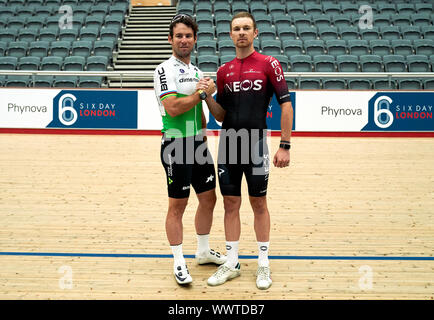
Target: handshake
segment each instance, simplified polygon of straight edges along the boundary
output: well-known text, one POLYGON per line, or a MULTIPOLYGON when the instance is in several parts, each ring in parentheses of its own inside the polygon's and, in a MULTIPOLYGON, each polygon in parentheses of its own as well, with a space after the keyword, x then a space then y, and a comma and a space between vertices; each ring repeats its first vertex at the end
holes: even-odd
POLYGON ((207 97, 211 97, 214 92, 216 91, 216 87, 213 79, 209 78, 210 77, 206 77, 201 79, 200 79, 196 86, 196 91, 199 90, 204 90, 207 95, 207 97))

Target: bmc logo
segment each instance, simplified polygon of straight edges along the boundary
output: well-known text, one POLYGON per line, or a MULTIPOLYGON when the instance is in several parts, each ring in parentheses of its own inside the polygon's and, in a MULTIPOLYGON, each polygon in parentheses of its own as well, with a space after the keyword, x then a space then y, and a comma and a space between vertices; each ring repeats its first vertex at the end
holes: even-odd
POLYGON ((239 81, 231 82, 225 85, 225 87, 228 91, 232 92, 249 91, 251 90, 258 91, 262 89, 262 80, 255 80, 253 81, 249 80, 245 80, 243 81, 239 81))

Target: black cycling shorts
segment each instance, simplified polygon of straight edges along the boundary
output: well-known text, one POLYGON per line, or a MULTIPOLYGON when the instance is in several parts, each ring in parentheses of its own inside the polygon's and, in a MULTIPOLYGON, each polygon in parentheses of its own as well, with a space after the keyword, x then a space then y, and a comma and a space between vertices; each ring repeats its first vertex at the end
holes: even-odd
POLYGON ((207 143, 203 141, 203 137, 198 136, 183 138, 166 138, 163 134, 160 158, 166 173, 167 181, 168 196, 172 198, 185 198, 189 197, 190 191, 190 186, 192 186, 197 194, 214 189, 216 185, 215 169, 212 157, 208 150, 207 143))
POLYGON ((249 195, 253 197, 258 197, 265 196, 267 192, 269 173, 270 160, 266 137, 261 138, 254 141, 243 141, 239 140, 236 144, 230 143, 226 136, 221 136, 219 144, 218 171, 220 190, 223 196, 241 196, 241 186, 243 173, 245 176, 249 195))

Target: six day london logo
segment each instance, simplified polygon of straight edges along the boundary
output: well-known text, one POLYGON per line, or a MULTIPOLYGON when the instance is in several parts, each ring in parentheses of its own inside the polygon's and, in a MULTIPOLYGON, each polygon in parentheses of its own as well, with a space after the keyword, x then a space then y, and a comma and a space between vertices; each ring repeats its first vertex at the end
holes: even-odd
POLYGON ((53 98, 53 121, 46 127, 53 128, 88 128, 111 129, 137 129, 137 124, 138 102, 137 91, 101 91, 85 90, 81 91, 69 90, 63 90, 53 98))
POLYGON ((379 92, 370 99, 368 104, 369 108, 369 120, 367 125, 361 131, 434 131, 434 121, 433 117, 434 107, 434 92, 379 92))

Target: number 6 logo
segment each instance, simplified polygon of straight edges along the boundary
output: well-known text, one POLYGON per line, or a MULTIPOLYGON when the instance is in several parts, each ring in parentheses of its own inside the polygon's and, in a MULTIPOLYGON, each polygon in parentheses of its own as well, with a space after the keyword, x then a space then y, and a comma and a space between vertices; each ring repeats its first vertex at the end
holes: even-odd
POLYGON ((70 94, 65 94, 60 97, 58 104, 58 115, 60 122, 64 125, 69 126, 73 125, 76 121, 78 116, 76 111, 73 107, 76 98, 74 95, 70 94))
POLYGON ((392 104, 392 100, 390 97, 386 96, 381 96, 375 100, 374 105, 374 121, 377 126, 383 129, 388 127, 392 124, 394 119, 392 113, 389 109, 391 102, 392 104), (386 119, 382 119, 382 115, 386 115, 386 119), (384 104, 385 108, 382 108, 384 104))

